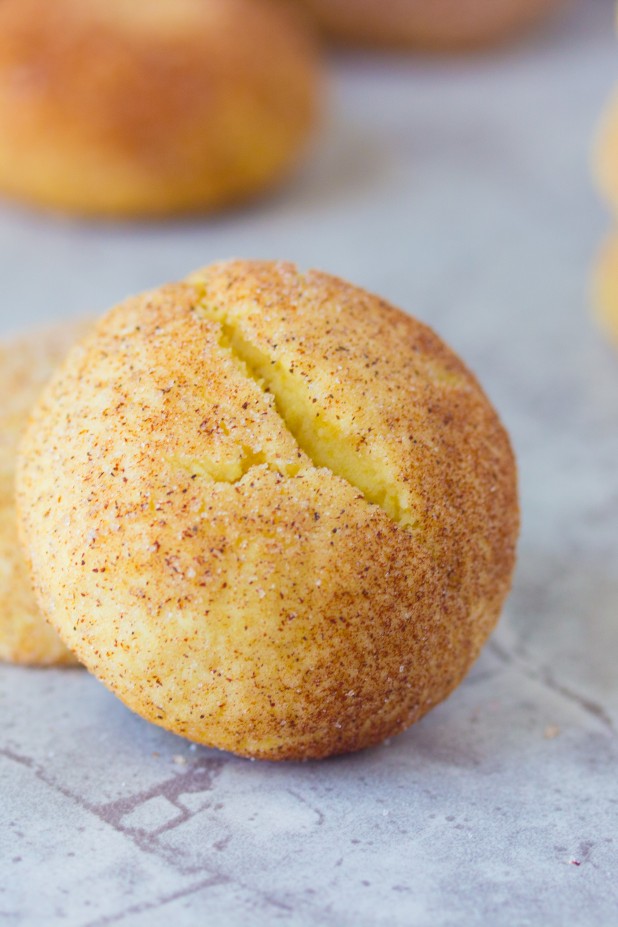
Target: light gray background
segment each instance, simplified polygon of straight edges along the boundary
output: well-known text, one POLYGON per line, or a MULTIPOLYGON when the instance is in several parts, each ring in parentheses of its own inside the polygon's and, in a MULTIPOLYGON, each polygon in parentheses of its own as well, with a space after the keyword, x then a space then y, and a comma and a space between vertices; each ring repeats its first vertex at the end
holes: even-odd
POLYGON ((523 528, 515 587, 498 630, 463 687, 417 726, 385 746, 348 758, 302 765, 252 763, 187 744, 138 719, 86 673, 0 668, 0 922, 4 925, 276 925, 462 925, 613 925, 618 923, 618 739, 618 356, 604 343, 588 315, 587 290, 590 264, 610 221, 589 181, 589 147, 598 115, 618 75, 618 48, 609 1, 589 0, 525 46, 472 61, 430 61, 342 55, 331 61, 331 106, 321 137, 306 164, 278 196, 223 218, 185 223, 122 226, 78 223, 0 205, 0 309, 2 330, 107 307, 132 291, 180 277, 195 267, 225 256, 288 258, 335 272, 384 295, 432 324, 477 372, 512 433, 520 464, 523 528))

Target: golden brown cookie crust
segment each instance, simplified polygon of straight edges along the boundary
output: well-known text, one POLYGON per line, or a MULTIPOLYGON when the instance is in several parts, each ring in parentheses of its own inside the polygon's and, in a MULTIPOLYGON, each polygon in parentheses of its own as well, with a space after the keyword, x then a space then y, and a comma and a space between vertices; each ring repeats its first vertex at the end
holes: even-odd
POLYGON ((245 199, 278 182, 294 162, 314 124, 318 105, 317 64, 313 42, 292 11, 271 0, 150 0, 145 4, 126 0, 4 0, 0 5, 0 191, 38 204, 81 213, 115 216, 145 216, 207 210, 245 199))
POLYGON ((565 5, 565 0, 389 0, 388 4, 376 0, 296 0, 297 3, 309 9, 326 32, 340 41, 372 46, 407 47, 431 51, 454 51, 471 50, 505 42, 529 29, 541 18, 555 8, 565 5))
POLYGON ((0 660, 35 665, 72 664, 78 661, 62 643, 56 632, 43 617, 34 597, 30 575, 18 542, 15 503, 15 471, 18 443, 27 424, 29 413, 41 390, 76 339, 85 333, 89 323, 72 321, 3 341, 0 345, 0 393, 2 400, 0 407, 0 660))
POLYGON ((496 620, 510 583, 518 525, 515 468, 508 437, 475 379, 431 330, 370 294, 321 272, 300 273, 291 264, 237 261, 212 266, 182 282, 130 300, 110 312, 69 359, 40 402, 22 448, 19 495, 23 528, 41 605, 82 661, 131 707, 145 717, 190 739, 245 755, 273 759, 311 758, 360 749, 406 728, 451 691, 470 667, 496 620))

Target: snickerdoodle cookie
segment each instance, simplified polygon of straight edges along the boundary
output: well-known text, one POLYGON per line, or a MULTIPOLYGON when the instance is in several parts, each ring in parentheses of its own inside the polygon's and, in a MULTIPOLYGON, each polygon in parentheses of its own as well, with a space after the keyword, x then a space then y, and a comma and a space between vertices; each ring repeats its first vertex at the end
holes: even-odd
POLYGON ((0 659, 13 662, 40 665, 71 663, 76 660, 41 614, 34 597, 30 576, 18 543, 15 504, 15 471, 18 442, 27 424, 29 413, 42 388, 76 339, 86 332, 86 322, 64 322, 52 328, 5 340, 0 344, 0 393, 2 397, 0 408, 0 659))
POLYGON ((280 181, 295 162, 315 122, 318 92, 315 45, 296 12, 273 0, 61 0, 2 0, 0 7, 0 191, 35 204, 79 213, 120 217, 138 217, 210 210, 246 199, 280 181))
POLYGON ((518 523, 515 465, 507 434, 475 378, 430 329, 366 291, 321 272, 300 273, 292 264, 237 261, 211 266, 184 281, 129 300, 112 310, 71 355, 38 404, 22 447, 18 494, 23 530, 41 606, 79 658, 137 713, 192 740, 249 756, 273 759, 311 758, 360 749, 406 728, 449 694, 465 675, 495 623, 510 585, 518 523))

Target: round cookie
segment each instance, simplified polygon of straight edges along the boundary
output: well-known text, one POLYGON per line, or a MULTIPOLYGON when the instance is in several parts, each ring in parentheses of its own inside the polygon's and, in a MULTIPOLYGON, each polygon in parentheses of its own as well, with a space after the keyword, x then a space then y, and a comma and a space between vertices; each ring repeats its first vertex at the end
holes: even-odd
POLYGON ((595 314, 603 330, 611 340, 615 347, 618 347, 618 235, 614 233, 604 245, 601 251, 594 271, 592 293, 595 314))
POLYGON ((315 121, 318 89, 315 48, 295 11, 269 0, 88 0, 2 0, 0 7, 0 191, 36 204, 81 213, 124 218, 211 210, 250 197, 281 180, 296 159, 315 121))
POLYGON ((598 187, 614 211, 618 211, 618 92, 614 92, 608 103, 602 119, 593 155, 593 170, 596 176, 598 187))
POLYGON ((301 273, 291 264, 237 261, 211 266, 183 282, 131 299, 110 312, 73 352, 40 401, 22 447, 18 500, 40 604, 80 659, 131 708, 148 719, 190 739, 248 756, 272 759, 312 758, 361 749, 406 728, 448 695, 466 673, 494 625, 510 585, 518 523, 515 465, 507 435, 476 380, 430 329, 367 292, 320 272, 301 273))
POLYGON ((29 413, 41 390, 76 339, 86 332, 86 322, 62 322, 51 329, 37 331, 0 343, 0 393, 3 397, 0 409, 0 660, 33 665, 68 664, 77 662, 75 657, 63 644, 55 631, 42 616, 34 597, 30 575, 18 543, 14 484, 18 442, 27 424, 29 413))
POLYGON ((373 46, 407 47, 438 51, 453 51, 477 48, 503 42, 530 28, 552 9, 565 4, 565 0, 428 0, 391 0, 387 4, 376 0, 296 0, 311 11, 322 28, 337 40, 373 46))

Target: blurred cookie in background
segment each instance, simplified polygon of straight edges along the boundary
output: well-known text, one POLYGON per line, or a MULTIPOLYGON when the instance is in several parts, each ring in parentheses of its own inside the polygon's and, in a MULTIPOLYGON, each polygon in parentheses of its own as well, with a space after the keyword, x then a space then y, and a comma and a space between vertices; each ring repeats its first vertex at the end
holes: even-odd
POLYGON ((318 106, 318 64, 314 42, 298 12, 274 0, 74 0, 2 0, 0 7, 0 192, 39 205, 77 213, 117 217, 142 217, 211 210, 249 198, 282 180, 296 161, 315 123, 318 106))
POLYGON ((593 303, 595 314, 602 328, 618 349, 618 233, 614 232, 607 240, 602 248, 593 273, 593 303))
POLYGON ((552 10, 565 5, 565 0, 294 0, 312 12, 323 30, 337 40, 361 45, 409 48, 436 51, 464 51, 505 42, 532 27, 552 10))
POLYGON ((35 665, 69 664, 78 662, 39 612, 32 588, 29 572, 18 541, 14 491, 15 467, 18 443, 27 424, 29 413, 42 388, 74 342, 83 334, 91 324, 84 321, 62 322, 53 328, 34 332, 0 343, 0 393, 3 397, 0 406, 0 660, 35 665))
POLYGON ((602 195, 614 211, 618 212, 618 91, 614 90, 603 115, 594 151, 593 168, 598 187, 602 195))
MULTIPOLYGON (((605 332, 618 348, 618 232, 614 231, 603 244, 593 270, 592 285, 592 294, 593 308, 598 321, 605 332)), ((618 91, 614 90, 602 118, 593 153, 593 173, 598 189, 614 214, 618 216, 618 91)))

